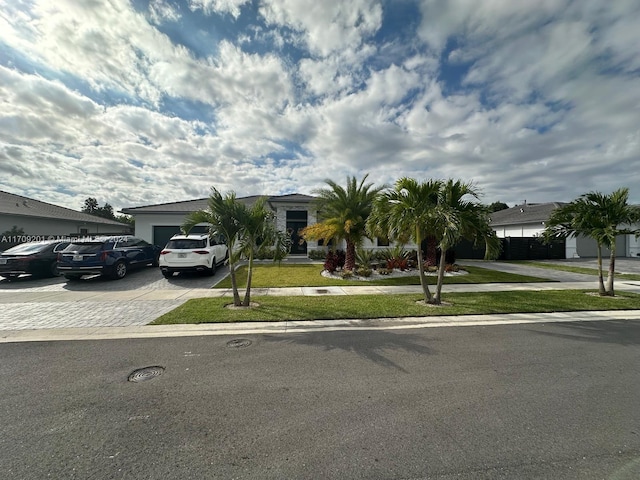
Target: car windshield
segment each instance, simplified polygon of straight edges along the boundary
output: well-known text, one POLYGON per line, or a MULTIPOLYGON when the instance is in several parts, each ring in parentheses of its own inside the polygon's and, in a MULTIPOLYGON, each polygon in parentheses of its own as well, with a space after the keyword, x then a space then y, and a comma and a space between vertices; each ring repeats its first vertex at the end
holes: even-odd
POLYGON ((3 252, 3 254, 26 255, 37 253, 45 249, 48 245, 48 243, 24 243, 10 248, 3 252))
POLYGON ((169 241, 166 247, 168 249, 187 249, 206 248, 206 239, 176 239, 169 241))
POLYGON ((71 251, 81 253, 95 253, 101 251, 103 244, 102 242, 98 243, 71 243, 64 251, 71 251))

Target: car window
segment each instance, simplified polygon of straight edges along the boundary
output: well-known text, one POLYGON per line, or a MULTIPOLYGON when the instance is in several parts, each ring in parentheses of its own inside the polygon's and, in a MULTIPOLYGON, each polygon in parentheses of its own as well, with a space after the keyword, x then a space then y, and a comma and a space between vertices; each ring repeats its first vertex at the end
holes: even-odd
POLYGON ((175 240, 170 240, 165 248, 170 249, 187 249, 206 248, 206 239, 177 239, 175 240))
POLYGON ((116 248, 130 247, 135 246, 135 239, 129 238, 124 238, 126 239, 119 240, 117 241, 115 249, 116 248))
POLYGON ((68 246, 69 246, 70 242, 63 242, 58 244, 54 247, 53 252, 59 252, 63 250, 68 246))
POLYGON ((143 239, 139 239, 135 238, 137 239, 133 239, 134 243, 135 246, 142 247, 147 247, 151 245, 143 239))
POLYGON ((37 253, 45 249, 49 244, 37 243, 24 243, 10 248, 3 252, 5 254, 17 254, 26 255, 30 254, 37 253))
POLYGON ((98 243, 73 243, 69 244, 69 246, 65 248, 65 251, 71 251, 81 253, 92 253, 101 252, 103 245, 103 241, 98 243))

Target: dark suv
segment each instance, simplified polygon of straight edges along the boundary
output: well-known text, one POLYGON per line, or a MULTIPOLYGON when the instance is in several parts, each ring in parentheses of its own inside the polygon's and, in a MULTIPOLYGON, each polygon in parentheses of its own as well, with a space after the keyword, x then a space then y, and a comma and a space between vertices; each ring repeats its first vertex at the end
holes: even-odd
POLYGON ((124 278, 130 269, 149 265, 158 266, 158 260, 160 248, 150 244, 144 240, 128 235, 122 236, 98 237, 74 241, 58 254, 58 271, 69 280, 75 280, 84 275, 99 274, 115 279, 124 278))

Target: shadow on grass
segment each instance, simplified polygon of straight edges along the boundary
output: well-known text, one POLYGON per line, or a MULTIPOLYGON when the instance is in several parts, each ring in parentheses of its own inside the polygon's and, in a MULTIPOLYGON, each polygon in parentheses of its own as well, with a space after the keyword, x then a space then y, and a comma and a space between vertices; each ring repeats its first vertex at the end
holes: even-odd
POLYGON ((555 324, 555 326, 564 329, 565 333, 554 331, 542 331, 530 329, 530 331, 541 335, 564 339, 589 342, 613 344, 625 346, 635 346, 640 345, 640 321, 634 320, 611 320, 605 321, 576 322, 563 324, 555 324))
POLYGON ((340 350, 355 354, 385 368, 394 369, 404 373, 410 373, 395 362, 390 354, 397 351, 413 353, 419 355, 433 355, 433 349, 420 342, 424 340, 422 336, 410 334, 400 334, 387 331, 342 331, 340 332, 321 332, 303 333, 288 335, 265 335, 265 340, 275 343, 294 344, 306 346, 319 347, 328 352, 336 350, 340 350))

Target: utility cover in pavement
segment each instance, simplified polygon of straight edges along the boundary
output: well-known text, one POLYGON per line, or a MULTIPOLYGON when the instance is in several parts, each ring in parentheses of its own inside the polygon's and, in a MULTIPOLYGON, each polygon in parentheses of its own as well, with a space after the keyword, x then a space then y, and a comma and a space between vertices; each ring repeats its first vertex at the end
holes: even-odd
POLYGON ((237 348, 244 348, 249 346, 252 344, 251 340, 245 339, 235 339, 228 342, 227 341, 227 345, 228 347, 237 348))
POLYGON ((128 381, 132 382, 137 383, 150 380, 164 374, 165 368, 161 366, 151 366, 135 370, 128 376, 128 381))

